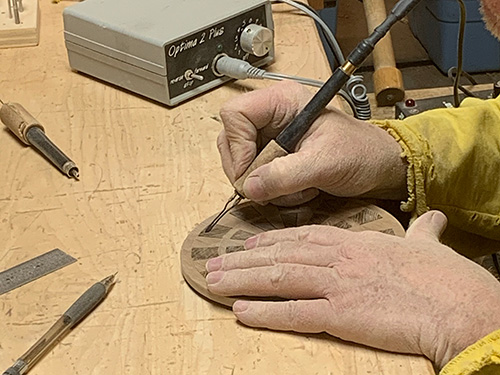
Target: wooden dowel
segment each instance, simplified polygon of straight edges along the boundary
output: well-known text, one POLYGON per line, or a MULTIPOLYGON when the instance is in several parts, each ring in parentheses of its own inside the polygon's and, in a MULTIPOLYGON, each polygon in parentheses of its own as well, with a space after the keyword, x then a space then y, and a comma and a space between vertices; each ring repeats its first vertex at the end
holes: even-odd
MULTIPOLYGON (((394 54, 390 32, 385 37, 378 42, 372 54, 374 63, 374 72, 373 79, 376 98, 378 106, 386 106, 393 105, 404 98, 404 88, 402 76, 400 70, 396 68, 396 64, 394 54)), ((373 32, 376 26, 383 22, 387 15, 384 0, 363 0, 368 29, 369 33, 373 32)))

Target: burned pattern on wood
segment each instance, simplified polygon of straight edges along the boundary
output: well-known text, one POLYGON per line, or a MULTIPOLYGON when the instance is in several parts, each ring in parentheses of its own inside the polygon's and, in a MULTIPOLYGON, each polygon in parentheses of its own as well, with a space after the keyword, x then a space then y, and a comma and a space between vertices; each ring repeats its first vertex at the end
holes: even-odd
POLYGON ((222 238, 233 228, 218 224, 209 232, 203 231, 198 235, 201 237, 218 238, 222 238))
POLYGON ((183 244, 181 255, 182 271, 186 280, 197 292, 214 301, 231 307, 236 298, 214 295, 208 290, 205 278, 207 273, 205 267, 207 260, 225 254, 245 251, 244 241, 253 236, 262 232, 284 228, 290 228, 314 224, 335 226, 339 228, 356 231, 371 230, 400 236, 404 236, 404 230, 397 220, 388 213, 377 207, 361 201, 333 197, 329 198, 323 195, 305 204, 293 207, 258 206, 251 202, 242 203, 230 211, 228 215, 207 234, 203 231, 215 216, 208 218, 194 229, 183 244))
POLYGON ((254 234, 243 230, 239 230, 231 236, 231 239, 236 240, 245 240, 253 236, 254 234))
POLYGON ((205 260, 213 258, 218 256, 218 247, 196 247, 192 249, 191 254, 191 258, 194 260, 205 260))
POLYGON ((254 207, 249 205, 250 206, 237 207, 230 211, 230 214, 244 221, 251 221, 261 216, 261 215, 254 207))
POLYGON ((361 225, 372 222, 376 220, 382 219, 382 216, 378 213, 374 211, 367 208, 364 209, 352 216, 348 217, 348 219, 360 225, 361 225))
POLYGON ((333 225, 333 226, 344 229, 348 229, 352 227, 352 225, 346 221, 345 220, 341 220, 334 224, 333 225))
POLYGON ((244 251, 245 249, 243 245, 239 245, 237 246, 227 246, 226 249, 226 253, 231 253, 235 252, 244 251))
POLYGON ((281 213, 281 215, 280 215, 285 227, 289 228, 292 227, 296 227, 298 224, 298 214, 296 213, 281 213))
POLYGON ((386 234, 395 235, 395 233, 393 229, 391 228, 387 228, 389 229, 382 230, 379 232, 386 234))

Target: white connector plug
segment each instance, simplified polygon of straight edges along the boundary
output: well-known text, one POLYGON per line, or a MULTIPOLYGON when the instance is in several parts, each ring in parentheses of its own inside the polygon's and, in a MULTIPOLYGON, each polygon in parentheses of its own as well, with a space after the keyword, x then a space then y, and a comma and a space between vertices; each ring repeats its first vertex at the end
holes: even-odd
POLYGON ((220 55, 214 62, 214 70, 216 74, 222 76, 227 76, 236 79, 263 79, 266 72, 265 70, 252 66, 249 62, 242 60, 230 57, 226 55, 220 55))

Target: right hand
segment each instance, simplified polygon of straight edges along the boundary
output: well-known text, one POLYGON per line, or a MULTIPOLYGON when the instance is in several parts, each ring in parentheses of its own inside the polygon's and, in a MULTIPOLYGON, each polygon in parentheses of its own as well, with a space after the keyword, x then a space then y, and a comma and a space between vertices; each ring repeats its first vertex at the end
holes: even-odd
MULTIPOLYGON (((401 156, 402 150, 398 143, 384 130, 367 122, 358 120, 335 108, 327 107, 306 133, 293 154, 275 160, 258 168, 249 175, 243 186, 245 196, 256 202, 269 202, 280 205, 294 205, 303 203, 315 197, 318 193, 318 189, 337 196, 350 197, 356 196, 389 199, 404 199, 406 195, 406 164, 401 156)), ((257 155, 258 150, 277 136, 284 127, 289 124, 310 99, 312 95, 307 89, 296 83, 284 82, 265 89, 255 91, 239 96, 225 104, 220 112, 224 127, 218 138, 218 145, 224 171, 232 183, 241 176, 257 155)))
POLYGON ((500 284, 488 271, 438 241, 446 226, 447 219, 440 211, 430 211, 421 216, 412 224, 403 238, 373 231, 355 232, 329 226, 307 226, 263 232, 245 241, 245 251, 231 253, 209 260, 206 265, 208 273, 206 278, 209 291, 222 296, 253 296, 252 300, 239 300, 233 306, 233 310, 239 320, 248 326, 307 333, 325 332, 342 339, 394 352, 424 354, 440 368, 471 344, 500 328, 500 284), (280 300, 271 301, 265 297, 280 297, 280 300))

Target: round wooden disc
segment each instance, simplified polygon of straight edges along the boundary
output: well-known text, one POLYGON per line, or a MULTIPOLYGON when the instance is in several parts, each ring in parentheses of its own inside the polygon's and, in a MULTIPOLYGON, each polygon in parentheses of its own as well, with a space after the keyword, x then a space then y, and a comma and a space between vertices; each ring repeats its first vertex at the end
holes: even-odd
POLYGON ((258 233, 265 231, 316 224, 334 226, 354 231, 372 230, 399 236, 404 236, 405 231, 400 223, 391 215, 383 209, 359 200, 339 198, 326 195, 321 196, 306 204, 294 207, 279 207, 271 205, 261 206, 249 201, 239 205, 226 214, 210 232, 204 233, 205 229, 212 221, 215 216, 209 217, 191 231, 181 247, 181 267, 183 275, 188 284, 199 293, 209 299, 230 307, 236 299, 213 294, 208 291, 205 279, 207 272, 204 266, 208 260, 223 254, 244 250, 244 244, 245 240, 258 233))

